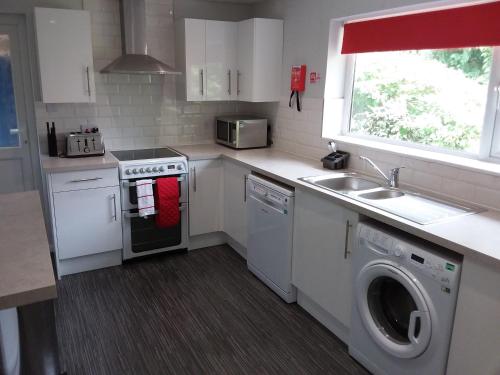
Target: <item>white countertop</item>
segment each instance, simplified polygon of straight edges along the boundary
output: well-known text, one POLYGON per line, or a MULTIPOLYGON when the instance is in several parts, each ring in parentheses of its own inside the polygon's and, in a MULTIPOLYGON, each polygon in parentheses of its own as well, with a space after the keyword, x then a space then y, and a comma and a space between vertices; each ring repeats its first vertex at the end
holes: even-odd
POLYGON ((100 169, 113 168, 118 167, 118 160, 113 156, 111 152, 107 151, 104 156, 98 156, 80 157, 72 158, 56 157, 42 156, 41 161, 43 170, 47 173, 67 172, 85 170, 100 169))
POLYGON ((308 189, 335 200, 335 202, 369 217, 469 257, 476 257, 493 261, 500 270, 500 213, 495 211, 488 211, 477 214, 458 217, 445 222, 425 225, 420 225, 344 196, 309 184, 298 180, 302 177, 322 175, 335 172, 323 168, 320 162, 300 157, 270 148, 247 150, 235 150, 215 144, 179 146, 172 147, 187 156, 189 160, 202 160, 223 157, 240 163, 255 171, 295 187, 308 189))

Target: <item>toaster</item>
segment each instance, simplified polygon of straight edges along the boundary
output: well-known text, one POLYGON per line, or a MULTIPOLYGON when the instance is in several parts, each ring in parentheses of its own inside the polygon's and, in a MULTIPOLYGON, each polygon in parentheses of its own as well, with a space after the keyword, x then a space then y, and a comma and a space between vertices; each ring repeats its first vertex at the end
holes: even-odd
POLYGON ((83 132, 73 133, 67 134, 66 139, 66 156, 69 157, 102 156, 105 152, 105 148, 102 136, 100 132, 95 128, 88 132, 83 132))

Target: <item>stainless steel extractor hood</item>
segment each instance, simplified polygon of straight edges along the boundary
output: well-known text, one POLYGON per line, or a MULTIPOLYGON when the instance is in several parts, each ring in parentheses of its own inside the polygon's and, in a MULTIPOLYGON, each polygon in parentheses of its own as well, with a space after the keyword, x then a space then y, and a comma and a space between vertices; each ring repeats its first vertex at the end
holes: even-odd
POLYGON ((120 0, 120 6, 122 50, 123 55, 118 58, 101 70, 102 73, 142 74, 182 74, 168 65, 148 55, 148 51, 146 39, 146 23, 145 0, 120 0))

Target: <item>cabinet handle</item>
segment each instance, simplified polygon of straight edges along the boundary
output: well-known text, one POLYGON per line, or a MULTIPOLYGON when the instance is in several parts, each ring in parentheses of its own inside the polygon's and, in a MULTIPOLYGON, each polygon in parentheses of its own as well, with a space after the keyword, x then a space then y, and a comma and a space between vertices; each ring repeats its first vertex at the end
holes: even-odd
POLYGON ((202 68, 200 71, 200 93, 203 97, 204 93, 204 71, 202 68))
POLYGON ((231 70, 228 70, 228 94, 231 95, 231 70))
POLYGON ((241 73, 238 69, 237 71, 237 95, 239 95, 241 91, 240 90, 240 79, 241 73))
POLYGON ((88 96, 90 97, 91 96, 90 79, 90 70, 88 65, 86 68, 87 87, 88 96))
POLYGON ((193 191, 196 192, 197 190, 196 172, 196 167, 194 167, 192 168, 193 176, 193 191))
POLYGON ((348 219, 346 222, 345 239, 344 258, 345 259, 347 259, 348 255, 349 253, 350 255, 349 246, 349 238, 350 230, 352 227, 352 225, 348 219))
POLYGON ((244 177, 244 202, 248 201, 247 200, 247 189, 246 187, 247 183, 248 175, 245 174, 244 177))
POLYGON ((88 178, 73 180, 68 181, 71 183, 88 182, 101 180, 104 179, 100 177, 97 177, 93 178, 88 178))
POLYGON ((113 200, 114 213, 113 217, 114 221, 117 221, 117 215, 116 198, 116 194, 113 194, 112 198, 113 200))

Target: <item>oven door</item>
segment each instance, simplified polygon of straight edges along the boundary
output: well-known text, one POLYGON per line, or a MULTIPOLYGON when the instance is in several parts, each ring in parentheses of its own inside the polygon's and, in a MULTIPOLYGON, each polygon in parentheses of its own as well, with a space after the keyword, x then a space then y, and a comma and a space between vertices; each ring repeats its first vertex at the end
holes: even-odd
POLYGON ((180 219, 177 225, 166 228, 161 228, 157 227, 154 214, 145 218, 139 217, 137 209, 122 212, 123 240, 123 259, 129 259, 141 256, 179 249, 188 249, 188 203, 179 203, 179 209, 181 212, 180 219))
MULTIPOLYGON (((140 180, 142 179, 132 179, 128 180, 121 180, 121 190, 122 210, 128 210, 137 209, 137 198, 136 181, 140 180)), ((156 197, 156 184, 155 182, 157 178, 177 177, 179 182, 179 202, 184 203, 188 202, 188 192, 187 175, 181 174, 182 175, 164 176, 160 176, 156 178, 152 178, 153 182, 153 192, 156 197)))

